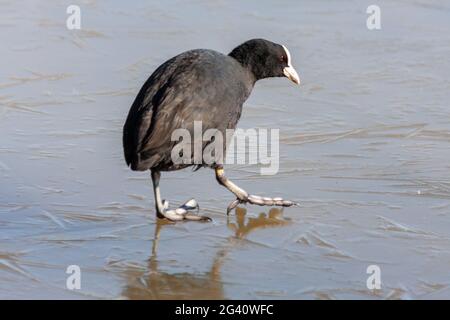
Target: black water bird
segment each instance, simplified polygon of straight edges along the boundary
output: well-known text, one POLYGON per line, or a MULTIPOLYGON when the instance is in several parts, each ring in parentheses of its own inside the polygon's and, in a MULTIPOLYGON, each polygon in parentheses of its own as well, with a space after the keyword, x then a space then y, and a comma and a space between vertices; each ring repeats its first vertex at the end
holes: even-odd
MULTIPOLYGON (((226 136, 226 130, 235 128, 240 117, 243 104, 249 96, 256 81, 271 77, 286 77, 297 84, 301 83, 299 77, 292 65, 290 53, 286 47, 263 39, 252 39, 238 46, 227 55, 212 50, 198 49, 185 52, 175 56, 158 67, 145 83, 138 94, 129 112, 123 131, 123 144, 126 163, 132 170, 143 171, 150 170, 153 183, 156 210, 158 218, 165 218, 173 221, 184 220, 209 220, 211 219, 189 212, 199 208, 197 203, 193 198, 177 209, 170 211, 168 202, 161 199, 159 184, 160 172, 177 170, 192 166, 213 168, 218 182, 232 192, 237 197, 228 207, 227 214, 240 203, 247 203, 261 205, 292 206, 294 202, 277 198, 261 197, 249 194, 229 180, 224 174, 222 157, 213 162, 197 161, 174 161, 172 152, 178 141, 173 141, 172 134, 176 129, 184 129, 194 136, 194 122, 201 121, 203 133, 209 129, 214 129, 226 136)), ((178 156, 195 160, 193 154, 178 156)), ((202 151, 209 143, 202 142, 202 151)), ((224 153, 227 145, 223 146, 224 153)))

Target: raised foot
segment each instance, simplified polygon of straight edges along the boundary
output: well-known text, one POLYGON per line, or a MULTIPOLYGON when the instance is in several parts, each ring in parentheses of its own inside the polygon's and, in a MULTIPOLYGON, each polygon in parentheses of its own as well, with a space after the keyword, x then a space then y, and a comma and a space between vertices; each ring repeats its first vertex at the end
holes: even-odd
POLYGON ((264 197, 253 195, 246 195, 242 198, 238 198, 231 202, 227 208, 227 215, 235 208, 240 204, 245 203, 253 204, 263 206, 280 206, 287 207, 296 206, 300 204, 289 200, 285 200, 280 197, 271 198, 269 197, 264 197))
POLYGON ((196 214, 191 213, 191 211, 199 211, 199 205, 195 199, 191 199, 182 205, 178 208, 169 210, 169 202, 163 199, 163 212, 160 212, 158 216, 161 218, 165 218, 173 222, 178 221, 186 220, 193 221, 212 221, 212 219, 206 216, 203 216, 196 214))

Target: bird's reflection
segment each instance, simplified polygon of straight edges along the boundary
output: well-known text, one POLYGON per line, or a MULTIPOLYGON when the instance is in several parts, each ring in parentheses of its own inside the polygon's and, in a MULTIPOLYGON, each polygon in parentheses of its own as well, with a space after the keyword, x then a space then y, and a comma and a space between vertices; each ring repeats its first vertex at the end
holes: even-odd
POLYGON ((256 218, 248 218, 246 223, 246 209, 238 207, 236 210, 236 214, 235 217, 236 223, 231 222, 229 217, 227 224, 228 228, 229 228, 235 232, 235 236, 239 238, 245 238, 249 234, 255 230, 260 229, 271 227, 278 227, 286 225, 290 223, 290 221, 282 218, 282 211, 278 208, 273 208, 269 210, 268 214, 262 213, 256 218))
POLYGON ((172 299, 176 300, 183 299, 226 299, 224 292, 223 283, 221 276, 221 269, 225 258, 229 251, 236 247, 236 238, 242 239, 256 230, 269 227, 280 227, 291 223, 282 217, 282 210, 273 207, 268 213, 262 213, 256 218, 251 218, 246 219, 246 209, 242 208, 236 208, 236 215, 228 218, 227 225, 235 233, 224 244, 223 248, 219 249, 215 255, 212 265, 208 272, 202 274, 180 273, 170 273, 159 271, 159 262, 157 258, 158 245, 161 233, 167 223, 163 221, 157 221, 152 249, 152 253, 148 261, 148 266, 145 271, 132 269, 126 271, 127 277, 127 285, 122 293, 125 298, 132 299, 172 299))

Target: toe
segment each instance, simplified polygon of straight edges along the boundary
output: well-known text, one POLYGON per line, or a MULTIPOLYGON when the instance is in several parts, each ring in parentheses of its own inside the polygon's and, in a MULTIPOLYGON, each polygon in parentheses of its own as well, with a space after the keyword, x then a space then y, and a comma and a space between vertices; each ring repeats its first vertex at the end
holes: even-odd
POLYGON ((239 198, 235 200, 230 203, 227 208, 227 215, 229 215, 229 214, 233 209, 237 207, 238 204, 242 202, 239 198))
POLYGON ((183 212, 185 213, 186 211, 182 209, 178 208, 179 209, 171 210, 166 210, 164 213, 164 217, 172 221, 180 221, 184 219, 184 215, 183 212))
POLYGON ((187 201, 187 202, 180 206, 180 208, 182 208, 186 210, 187 211, 199 210, 199 206, 196 200, 195 199, 191 199, 187 201))
POLYGON ((196 215, 187 213, 184 217, 185 220, 194 221, 201 221, 208 222, 212 221, 212 219, 206 216, 196 215))

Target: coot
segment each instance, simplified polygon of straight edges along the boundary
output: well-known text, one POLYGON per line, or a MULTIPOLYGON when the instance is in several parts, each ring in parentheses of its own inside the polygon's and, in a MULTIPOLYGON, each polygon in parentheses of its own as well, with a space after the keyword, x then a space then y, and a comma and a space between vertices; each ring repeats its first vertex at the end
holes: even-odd
MULTIPOLYGON (((252 39, 238 46, 227 55, 212 50, 198 49, 184 52, 170 59, 157 68, 142 87, 130 109, 123 131, 123 144, 126 163, 132 170, 143 171, 150 170, 153 184, 157 217, 168 219, 172 221, 187 220, 205 221, 211 219, 191 212, 199 208, 197 203, 193 198, 179 208, 170 210, 168 202, 161 199, 159 184, 161 171, 170 171, 182 169, 191 166, 213 168, 218 182, 232 192, 237 198, 227 207, 227 214, 240 203, 247 203, 260 205, 293 206, 294 202, 277 198, 261 197, 249 194, 224 176, 223 161, 207 162, 185 161, 181 162, 172 160, 172 151, 177 142, 172 140, 172 133, 177 129, 185 129, 193 135, 195 121, 201 121, 203 131, 210 129, 219 130, 225 137, 227 129, 234 129, 240 119, 243 104, 249 96, 256 81, 271 77, 286 77, 297 84, 301 83, 299 77, 292 65, 290 53, 286 47, 263 39, 252 39)), ((202 149, 207 146, 209 142, 203 142, 202 149)), ((186 156, 194 158, 194 154, 186 156)))

